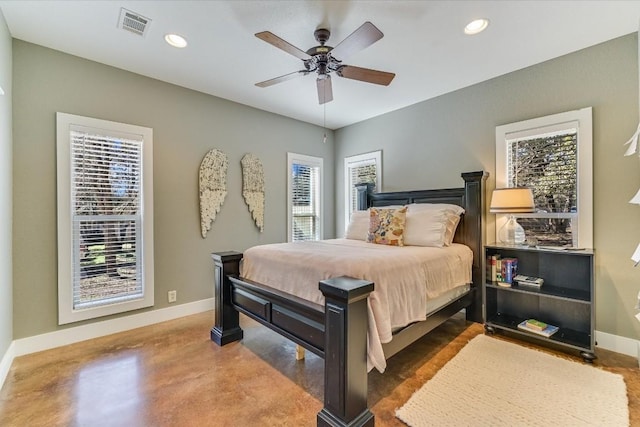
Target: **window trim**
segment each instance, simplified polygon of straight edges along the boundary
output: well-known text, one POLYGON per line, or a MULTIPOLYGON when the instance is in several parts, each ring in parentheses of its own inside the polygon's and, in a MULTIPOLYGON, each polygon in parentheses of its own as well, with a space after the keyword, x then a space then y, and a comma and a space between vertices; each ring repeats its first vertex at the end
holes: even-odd
POLYGON ((350 221, 351 213, 351 202, 353 194, 356 192, 355 188, 350 179, 351 175, 350 170, 359 163, 363 163, 372 160, 376 167, 376 187, 380 192, 382 188, 382 153, 381 149, 376 151, 350 156, 344 158, 344 184, 345 220, 344 225, 346 230, 350 221))
POLYGON ((153 306, 154 302, 154 252, 153 229, 153 129, 144 127, 58 112, 56 116, 57 156, 57 203, 58 261, 58 324, 65 324, 153 306), (82 309, 73 309, 73 237, 72 211, 71 150, 70 133, 72 125, 103 130, 111 135, 125 134, 141 136, 142 140, 142 180, 141 187, 142 209, 142 276, 143 298, 82 309))
POLYGON ((293 239, 292 231, 293 217, 292 213, 293 209, 292 198, 292 167, 294 163, 307 165, 313 167, 319 167, 318 200, 319 205, 318 210, 319 219, 318 222, 318 235, 319 239, 323 239, 324 233, 323 203, 324 199, 323 194, 323 182, 324 178, 323 173, 323 158, 289 152, 287 154, 287 241, 292 243, 293 239))
MULTIPOLYGON (((593 139, 592 106, 580 109, 546 116, 504 125, 496 126, 496 188, 503 188, 507 186, 507 162, 506 149, 507 139, 511 140, 537 134, 548 131, 558 130, 572 126, 578 128, 577 166, 578 172, 578 213, 577 218, 573 220, 578 224, 577 240, 575 244, 579 247, 593 248, 593 139)), ((498 232, 507 220, 508 215, 496 215, 496 241, 498 241, 498 232)), ((514 216, 532 217, 536 214, 521 215, 514 216)))

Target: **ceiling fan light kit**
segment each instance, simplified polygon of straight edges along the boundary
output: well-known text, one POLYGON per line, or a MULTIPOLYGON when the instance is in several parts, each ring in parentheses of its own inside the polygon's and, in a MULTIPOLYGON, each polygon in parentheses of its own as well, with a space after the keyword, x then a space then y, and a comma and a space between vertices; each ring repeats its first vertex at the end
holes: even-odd
POLYGON ((330 36, 330 30, 322 28, 315 30, 314 35, 320 45, 310 48, 305 52, 267 30, 254 35, 268 43, 302 60, 304 68, 281 76, 257 83, 258 87, 268 87, 287 80, 312 73, 317 73, 316 81, 319 104, 324 104, 333 100, 331 73, 341 77, 385 86, 389 85, 396 75, 392 73, 348 65, 341 63, 344 58, 371 45, 379 40, 384 36, 382 32, 370 22, 366 22, 335 47, 327 46, 326 43, 330 36))

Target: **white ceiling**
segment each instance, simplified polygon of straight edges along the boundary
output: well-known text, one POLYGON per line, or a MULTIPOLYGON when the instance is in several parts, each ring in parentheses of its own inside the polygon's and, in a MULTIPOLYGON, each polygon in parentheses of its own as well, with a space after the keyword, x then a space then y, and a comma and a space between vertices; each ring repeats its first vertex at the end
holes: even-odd
POLYGON ((255 87, 255 83, 304 68, 300 60, 256 38, 255 33, 268 30, 302 50, 317 45, 312 32, 317 28, 328 28, 332 32, 328 45, 335 46, 366 21, 370 21, 384 33, 385 38, 344 60, 347 64, 397 73, 389 87, 380 86, 333 76, 334 100, 326 105, 326 127, 335 129, 404 107, 485 80, 636 31, 640 18, 640 1, 87 1, 0 1, 0 6, 13 37, 275 113, 323 126, 325 111, 317 102, 315 76, 309 75, 266 88, 255 87), (144 38, 116 27, 121 6, 153 20, 144 38), (464 36, 463 27, 478 16, 488 18, 491 24, 486 31, 476 36, 464 36), (162 38, 171 31, 187 37, 189 47, 179 50, 166 44, 162 38))

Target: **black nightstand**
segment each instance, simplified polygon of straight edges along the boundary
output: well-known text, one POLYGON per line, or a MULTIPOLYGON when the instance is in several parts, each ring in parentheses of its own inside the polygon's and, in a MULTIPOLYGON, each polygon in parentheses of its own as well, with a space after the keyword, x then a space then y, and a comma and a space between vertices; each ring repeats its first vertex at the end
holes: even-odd
POLYGON ((491 281, 489 261, 483 288, 485 330, 489 333, 504 331, 562 347, 578 350, 585 361, 589 362, 595 359, 594 348, 594 327, 595 321, 594 298, 594 250, 558 250, 533 248, 526 246, 503 246, 496 244, 485 246, 485 259, 489 260, 492 255, 498 255, 502 258, 517 258, 518 274, 543 278, 545 283, 539 288, 514 284, 509 287, 503 287, 491 281), (532 318, 560 328, 551 337, 545 337, 532 332, 519 329, 517 324, 532 318))

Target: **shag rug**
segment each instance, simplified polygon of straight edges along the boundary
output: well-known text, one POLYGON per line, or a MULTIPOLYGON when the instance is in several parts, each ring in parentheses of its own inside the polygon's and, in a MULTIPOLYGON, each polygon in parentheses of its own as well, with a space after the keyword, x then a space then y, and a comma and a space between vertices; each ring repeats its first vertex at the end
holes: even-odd
POLYGON ((411 427, 436 426, 629 426, 628 398, 623 377, 592 366, 562 359, 558 357, 483 335, 478 335, 473 339, 430 380, 424 385, 396 412, 396 416, 411 427))

